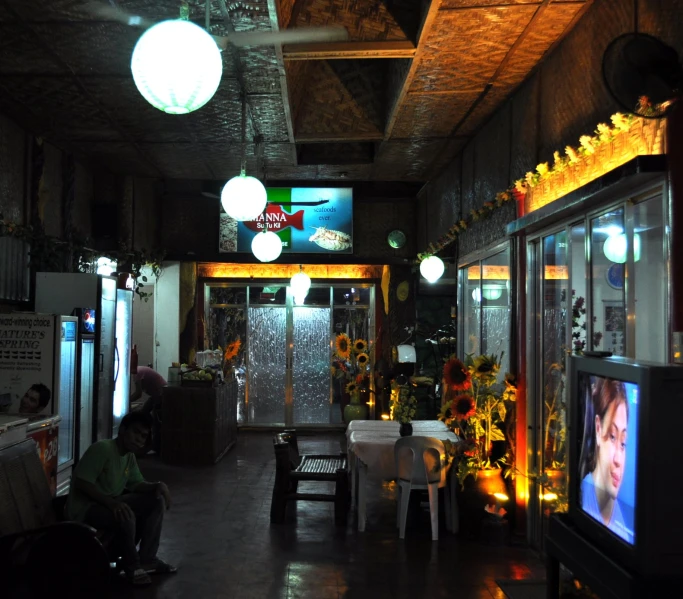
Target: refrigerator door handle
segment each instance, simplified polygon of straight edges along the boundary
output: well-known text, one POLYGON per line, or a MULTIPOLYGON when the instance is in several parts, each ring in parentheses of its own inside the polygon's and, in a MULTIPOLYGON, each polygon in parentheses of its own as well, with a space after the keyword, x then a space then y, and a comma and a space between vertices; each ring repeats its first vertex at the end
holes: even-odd
POLYGON ((115 369, 114 382, 115 384, 118 378, 120 366, 120 358, 119 353, 118 346, 115 342, 114 350, 115 348, 115 369))
POLYGON ((101 373, 103 372, 104 360, 104 355, 105 354, 101 353, 99 355, 99 372, 101 373))

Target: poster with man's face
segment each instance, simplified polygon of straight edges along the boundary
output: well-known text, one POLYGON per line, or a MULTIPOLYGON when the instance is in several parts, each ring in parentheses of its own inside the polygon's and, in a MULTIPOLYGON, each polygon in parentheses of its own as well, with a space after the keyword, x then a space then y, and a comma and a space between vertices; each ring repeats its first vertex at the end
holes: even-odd
POLYGON ((23 414, 29 416, 41 414, 47 415, 52 413, 53 399, 54 316, 41 314, 14 314, 12 315, 0 315, 0 413, 23 414))

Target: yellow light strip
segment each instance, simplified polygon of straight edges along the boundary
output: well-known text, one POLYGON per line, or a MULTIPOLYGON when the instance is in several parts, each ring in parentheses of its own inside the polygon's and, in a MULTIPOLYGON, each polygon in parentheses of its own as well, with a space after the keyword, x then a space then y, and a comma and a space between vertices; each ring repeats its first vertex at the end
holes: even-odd
MULTIPOLYGON (((510 279, 509 266, 483 265, 483 279, 508 280, 510 279)), ((480 267, 478 266, 472 266, 468 268, 468 279, 480 279, 480 267)))
MULTIPOLYGON (((299 272, 299 264, 246 264, 224 263, 199 263, 197 272, 199 277, 208 278, 243 278, 266 279, 287 279, 299 272)), ((337 265, 303 264, 303 269, 306 274, 313 279, 379 279, 382 275, 382 265, 337 265)))
POLYGON ((568 267, 565 265, 545 265, 545 280, 568 280, 568 267))

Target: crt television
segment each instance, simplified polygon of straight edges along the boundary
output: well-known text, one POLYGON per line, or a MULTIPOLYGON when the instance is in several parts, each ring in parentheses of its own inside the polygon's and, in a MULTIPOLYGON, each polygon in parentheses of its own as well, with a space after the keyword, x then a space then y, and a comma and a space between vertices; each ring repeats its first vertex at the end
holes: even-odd
POLYGON ((570 360, 570 416, 569 509, 570 517, 583 534, 617 562, 644 576, 670 575, 683 567, 683 414, 683 366, 659 364, 617 357, 603 358, 572 356, 570 360))

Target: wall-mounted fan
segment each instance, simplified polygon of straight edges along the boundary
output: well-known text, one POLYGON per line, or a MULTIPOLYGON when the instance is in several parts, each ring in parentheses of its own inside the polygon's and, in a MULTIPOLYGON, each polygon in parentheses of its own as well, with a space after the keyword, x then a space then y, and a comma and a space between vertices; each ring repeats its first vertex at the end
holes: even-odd
MULTIPOLYGON (((278 31, 263 31, 231 32, 226 36, 212 35, 220 49, 224 50, 228 44, 238 47, 250 46, 277 45, 319 42, 344 41, 348 39, 348 32, 344 27, 336 26, 328 26, 324 27, 312 27, 289 29, 278 31)), ((153 26, 156 22, 141 16, 129 14, 117 7, 97 2, 91 2, 84 7, 87 11, 103 19, 117 21, 127 25, 147 29, 153 26)), ((220 7, 224 18, 228 13, 224 0, 219 0, 220 7)), ((206 0, 207 20, 210 7, 210 1, 206 0)), ((176 15, 169 16, 176 19, 176 15)))
POLYGON ((677 52, 660 40, 650 35, 639 33, 629 33, 618 37, 611 42, 604 53, 602 64, 603 78, 608 91, 621 108, 628 112, 644 118, 662 118, 668 115, 679 102, 683 93, 683 70, 677 52))

